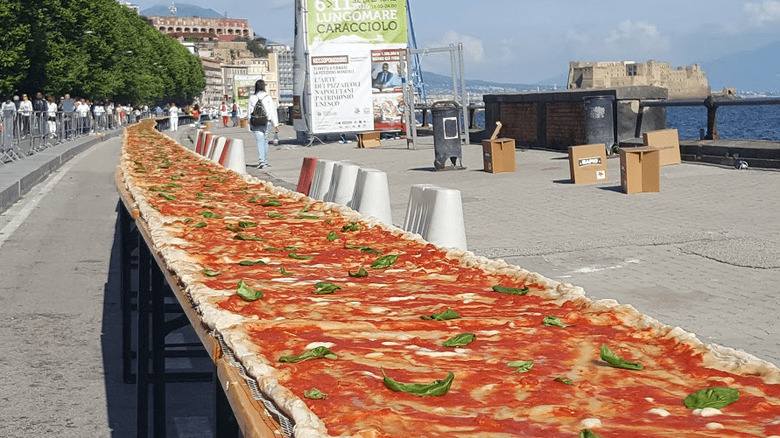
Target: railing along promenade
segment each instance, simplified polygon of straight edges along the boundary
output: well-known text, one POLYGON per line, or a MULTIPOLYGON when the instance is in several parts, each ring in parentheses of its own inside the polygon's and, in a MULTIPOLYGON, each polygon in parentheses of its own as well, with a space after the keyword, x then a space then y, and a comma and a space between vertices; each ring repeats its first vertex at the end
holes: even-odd
MULTIPOLYGON (((720 106, 745 106, 768 105, 780 105, 780 97, 743 98, 719 96, 710 96, 703 99, 656 100, 643 100, 639 102, 640 109, 639 113, 640 123, 637 123, 637 128, 641 127, 642 108, 647 107, 669 107, 702 106, 707 108, 707 128, 702 140, 715 140, 719 139, 717 119, 717 111, 720 106)), ((637 133, 637 137, 641 137, 641 133, 637 133)))
POLYGON ((58 111, 53 117, 49 111, 32 111, 27 114, 21 111, 4 111, 1 118, 2 122, 2 131, 0 135, 0 165, 28 157, 57 144, 68 141, 94 133, 99 133, 121 128, 125 125, 135 123, 141 118, 149 117, 150 113, 140 113, 130 112, 121 117, 110 113, 92 113, 66 112, 58 111))

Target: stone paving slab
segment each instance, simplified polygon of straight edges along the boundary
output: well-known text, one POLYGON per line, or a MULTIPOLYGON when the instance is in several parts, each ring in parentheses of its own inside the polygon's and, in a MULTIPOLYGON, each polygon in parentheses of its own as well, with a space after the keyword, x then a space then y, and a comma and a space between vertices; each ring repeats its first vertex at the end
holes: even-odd
MULTIPOLYGON (((689 163, 661 168, 661 192, 626 195, 620 191, 619 158, 608 158, 608 181, 592 185, 571 185, 566 153, 527 149, 516 149, 516 172, 493 174, 482 171, 482 145, 465 145, 462 149, 464 170, 433 172, 434 145, 431 138, 424 138, 416 150, 407 149, 406 140, 382 140, 382 147, 358 150, 354 141, 348 144, 330 143, 304 147, 293 144, 294 131, 284 126, 280 135, 282 146, 270 148, 269 169, 249 169, 250 173, 291 189, 295 189, 304 157, 347 161, 389 173, 393 223, 402 226, 411 184, 428 183, 461 190, 469 251, 477 254, 502 259, 552 279, 581 286, 592 299, 614 298, 664 322, 694 332, 702 341, 741 349, 780 366, 780 324, 776 323, 780 307, 780 207, 780 172, 773 170, 745 170, 689 163)), ((258 162, 252 133, 239 128, 215 128, 215 134, 244 139, 246 157, 249 165, 258 162)), ((190 148, 195 129, 188 126, 173 135, 190 148)))

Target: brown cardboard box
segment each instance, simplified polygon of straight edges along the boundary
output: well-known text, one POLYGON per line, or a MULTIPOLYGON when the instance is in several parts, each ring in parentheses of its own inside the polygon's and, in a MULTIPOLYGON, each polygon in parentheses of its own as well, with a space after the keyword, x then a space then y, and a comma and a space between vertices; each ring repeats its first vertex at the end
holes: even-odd
POLYGON ((607 168, 605 143, 593 144, 573 146, 569 146, 569 158, 571 181, 575 184, 588 184, 600 182, 605 182, 607 179, 607 168))
POLYGON ((512 172, 516 171, 515 156, 515 140, 508 138, 491 139, 483 140, 483 157, 484 171, 489 173, 512 172))
POLYGON ((631 147, 631 148, 620 148, 621 187, 625 193, 630 194, 644 192, 660 192, 660 149, 653 147, 631 147))
POLYGON ((650 146, 660 148, 660 165, 663 166, 673 164, 681 164, 679 138, 677 129, 665 129, 663 130, 650 131, 643 134, 643 142, 645 146, 650 146))
POLYGON ((357 148, 372 148, 377 147, 381 145, 381 131, 369 131, 365 132, 356 134, 357 140, 357 148))

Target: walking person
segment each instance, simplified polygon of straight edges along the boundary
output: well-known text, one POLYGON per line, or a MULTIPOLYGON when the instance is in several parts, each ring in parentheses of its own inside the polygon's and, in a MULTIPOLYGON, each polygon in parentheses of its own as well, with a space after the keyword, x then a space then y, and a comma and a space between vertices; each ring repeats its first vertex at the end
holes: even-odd
POLYGON ((223 100, 220 107, 220 115, 222 119, 223 127, 227 128, 228 126, 229 114, 227 103, 225 100, 223 100))
POLYGON ((269 95, 265 91, 266 86, 265 81, 261 79, 255 82, 255 93, 249 99, 247 110, 250 119, 249 128, 254 133, 259 156, 258 170, 269 166, 268 161, 268 135, 271 127, 273 127, 275 132, 279 131, 278 124, 277 105, 269 95), (264 108, 267 119, 266 124, 255 125, 252 120, 255 107, 259 104, 264 108))
POLYGON ((178 131, 178 125, 179 109, 173 101, 169 109, 170 131, 178 131))
POLYGON ((236 102, 233 102, 232 106, 231 115, 233 125, 231 126, 235 127, 238 126, 238 106, 236 102))
POLYGON ((13 135, 15 131, 16 106, 9 96, 0 109, 2 116, 2 149, 6 151, 12 148, 13 139, 13 135))

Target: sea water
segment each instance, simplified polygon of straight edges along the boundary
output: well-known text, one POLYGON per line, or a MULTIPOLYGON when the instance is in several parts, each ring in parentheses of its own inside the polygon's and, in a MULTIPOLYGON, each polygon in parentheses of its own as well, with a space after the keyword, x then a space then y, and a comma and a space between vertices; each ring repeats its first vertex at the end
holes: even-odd
MULTIPOLYGON (((717 112, 718 133, 721 139, 742 139, 757 140, 780 141, 780 105, 756 105, 754 106, 720 106, 717 112)), ((680 139, 700 139, 700 129, 706 132, 707 124, 707 110, 703 107, 667 107, 666 127, 677 129, 680 139)), ((485 122, 484 111, 480 111, 475 114, 475 122, 478 128, 484 128, 485 122)))

